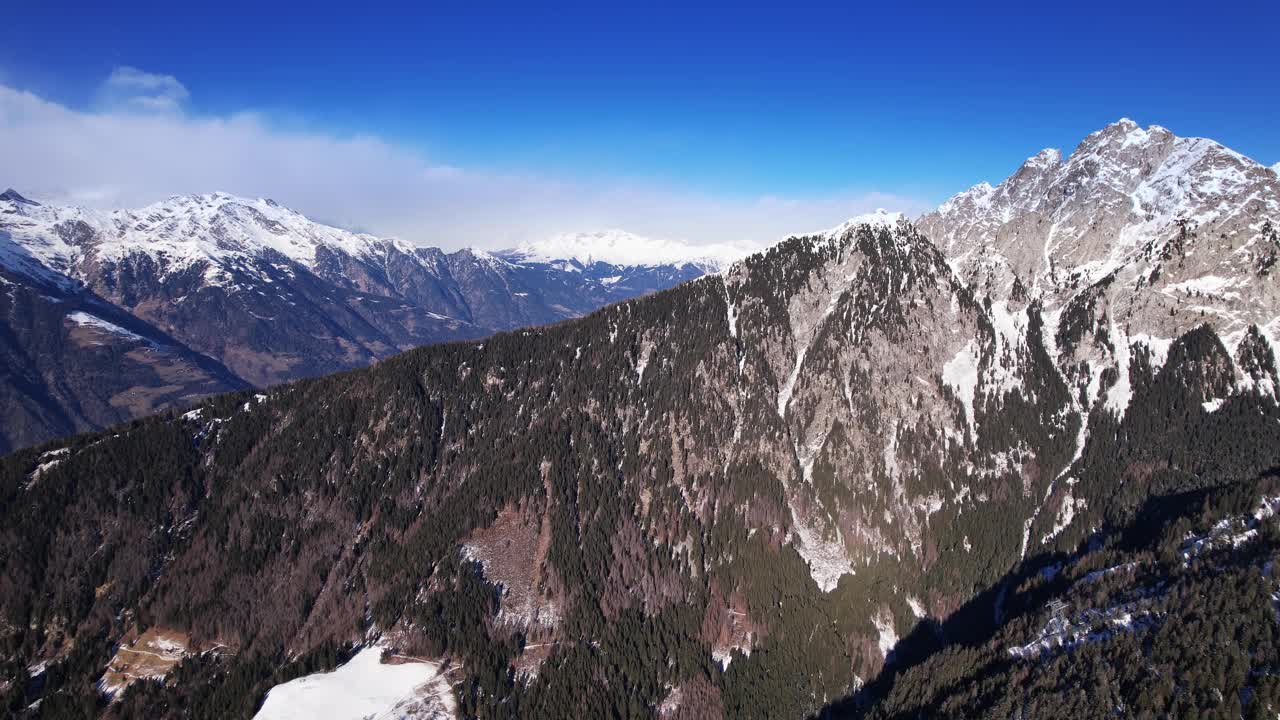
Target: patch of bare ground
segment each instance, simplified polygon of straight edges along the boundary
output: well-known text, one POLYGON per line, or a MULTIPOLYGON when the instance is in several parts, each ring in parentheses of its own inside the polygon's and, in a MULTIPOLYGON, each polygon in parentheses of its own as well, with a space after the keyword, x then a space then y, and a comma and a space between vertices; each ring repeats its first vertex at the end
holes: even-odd
MULTIPOLYGON (((548 561, 552 538, 550 514, 541 499, 527 499, 518 505, 505 507, 490 526, 473 531, 462 543, 462 551, 466 557, 482 564, 486 578, 501 588, 500 607, 497 623, 511 630, 522 630, 526 643, 523 653, 513 660, 513 669, 519 677, 535 677, 540 666, 563 640, 558 632, 561 617, 566 601, 566 592, 557 574, 548 561)), ((549 464, 543 462, 541 469, 546 497, 551 497, 549 464)))
POLYGON ((482 564, 485 578, 501 588, 499 623, 515 625, 533 631, 539 628, 553 629, 559 622, 559 607, 552 595, 548 574, 545 565, 551 538, 550 521, 545 515, 540 519, 531 512, 510 506, 500 512, 492 525, 472 532, 462 544, 463 555, 482 564))
POLYGON ((711 597, 704 615, 701 631, 702 639, 711 646, 713 658, 726 668, 731 661, 732 653, 736 649, 748 655, 767 629, 753 622, 747 612, 747 604, 745 598, 736 591, 724 597, 718 585, 713 583, 711 597))
POLYGON ((99 688, 104 694, 116 695, 137 680, 163 678, 188 654, 189 638, 185 632, 156 626, 148 630, 131 642, 122 643, 107 667, 99 683, 99 688))
POLYGON ((178 385, 168 385, 153 387, 137 385, 128 388, 110 398, 109 403, 114 407, 127 411, 133 415, 143 415, 157 411, 172 397, 181 393, 186 388, 178 385))
POLYGON ((696 675, 670 691, 656 709, 658 717, 664 720, 700 720, 708 718, 724 718, 724 708, 720 690, 703 675, 696 675))

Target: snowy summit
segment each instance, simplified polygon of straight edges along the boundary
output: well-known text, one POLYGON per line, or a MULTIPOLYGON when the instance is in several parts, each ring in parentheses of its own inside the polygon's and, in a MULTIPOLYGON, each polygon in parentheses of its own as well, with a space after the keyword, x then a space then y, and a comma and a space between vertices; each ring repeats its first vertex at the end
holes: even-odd
POLYGON ((585 266, 597 263, 631 266, 678 265, 693 264, 715 267, 723 267, 752 252, 753 248, 726 244, 710 245, 693 245, 677 240, 648 238, 616 229, 595 232, 567 233, 523 244, 509 253, 528 262, 541 262, 574 261, 585 266))

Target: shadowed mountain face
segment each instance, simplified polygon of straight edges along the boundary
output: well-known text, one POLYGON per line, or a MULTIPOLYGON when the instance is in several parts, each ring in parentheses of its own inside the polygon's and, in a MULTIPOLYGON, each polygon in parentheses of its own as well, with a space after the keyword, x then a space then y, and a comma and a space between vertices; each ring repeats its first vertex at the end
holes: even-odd
MULTIPOLYGON (((888 220, 785 241, 713 275, 554 326, 411 350, 366 369, 206 401, 199 409, 15 454, 0 463, 0 603, 5 691, 13 707, 131 715, 214 707, 223 715, 252 716, 272 685, 344 661, 356 644, 380 643, 398 657, 447 662, 458 714, 491 717, 802 717, 858 694, 893 717, 934 708, 987 708, 924 686, 919 670, 887 683, 900 641, 925 627, 936 649, 949 641, 986 642, 1011 616, 1047 599, 1017 584, 1047 560, 1070 558, 1130 526, 1157 499, 1187 493, 1274 492, 1255 480, 1280 464, 1273 274, 1244 261, 1228 279, 1251 287, 1249 304, 1193 273, 1205 254, 1263 253, 1275 242, 1265 201, 1254 218, 1210 239, 1177 212, 1105 256, 1115 262, 1097 279, 1091 273, 1107 240, 1049 229, 1046 267, 1013 262, 998 228, 1018 222, 1012 210, 982 220, 995 229, 961 233, 952 201, 917 225, 888 220), (122 683, 122 659, 159 636, 184 638, 159 682, 122 683), (96 685, 111 663, 110 698, 96 685), (927 625, 953 617, 986 618, 962 624, 927 625), (1192 280, 1202 296, 1177 295, 1192 280)), ((1072 186, 1075 198, 1111 175, 1104 152, 1072 186)), ((1134 205, 1100 200, 1094 214, 1101 228, 1134 205)), ((1019 680, 1043 658, 1031 651, 1006 660, 1019 680)), ((1260 514, 1242 545, 1273 531, 1274 514, 1260 514)), ((1024 647, 1038 642, 1022 625, 1001 630, 1024 647)), ((1053 198, 1045 181, 1013 194, 1053 198)), ((901 662, 921 667, 909 643, 901 662)), ((1256 192, 1276 193, 1272 172, 1256 192)), ((1123 122, 1100 134, 1132 132, 1123 122)))
POLYGON ((41 205, 10 190, 0 197, 0 273, 11 286, 58 288, 62 295, 90 298, 133 316, 132 324, 222 369, 216 380, 169 371, 149 380, 57 336, 48 325, 31 324, 21 310, 6 316, 7 330, 29 342, 57 347, 61 362, 11 354, 9 371, 16 379, 2 391, 17 398, 37 391, 43 411, 34 415, 13 405, 26 419, 7 425, 0 437, 0 452, 78 430, 95 429, 165 407, 181 407, 210 394, 248 385, 261 387, 369 364, 411 347, 577 317, 608 303, 663 289, 715 269, 715 260, 686 259, 624 266, 575 258, 557 259, 514 250, 498 255, 469 250, 447 253, 319 225, 268 200, 248 200, 223 194, 173 198, 141 210, 103 213, 41 205), (113 410, 76 407, 80 396, 115 397, 124 394, 149 400, 116 400, 113 410), (49 392, 23 389, 38 377, 39 383, 62 389, 49 392))
POLYGON ((59 435, 88 431, 170 407, 189 405, 209 395, 244 388, 249 385, 215 360, 194 351, 146 323, 82 289, 37 282, 18 274, 0 273, 0 351, 0 407, 4 408, 5 425, 0 437, 0 454, 59 435))

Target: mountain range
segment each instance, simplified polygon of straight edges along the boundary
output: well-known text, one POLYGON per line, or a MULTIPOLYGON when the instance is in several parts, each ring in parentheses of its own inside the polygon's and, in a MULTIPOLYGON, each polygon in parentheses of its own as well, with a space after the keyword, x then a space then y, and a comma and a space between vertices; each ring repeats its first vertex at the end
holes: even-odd
POLYGON ((142 209, 104 212, 39 204, 11 190, 0 195, 0 280, 7 290, 0 333, 7 341, 0 401, 8 419, 0 436, 0 452, 74 432, 98 428, 170 407, 184 407, 207 395, 247 387, 266 387, 291 380, 363 366, 417 345, 485 336, 498 331, 574 318, 608 303, 659 290, 718 269, 736 248, 694 248, 680 243, 651 241, 619 231, 561 236, 498 253, 467 249, 450 253, 328 227, 268 200, 250 200, 225 194, 174 197, 142 209))
POLYGON ((1280 709, 1280 575, 1280 373, 1277 369, 1280 176, 1220 144, 1122 120, 1088 136, 1069 154, 1043 150, 996 187, 980 183, 913 222, 887 213, 785 240, 714 273, 562 323, 408 350, 366 369, 212 397, 195 408, 19 451, 0 462, 0 692, 14 714, 51 717, 283 717, 348 681, 390 689, 351 717, 1115 717, 1274 717, 1280 709))

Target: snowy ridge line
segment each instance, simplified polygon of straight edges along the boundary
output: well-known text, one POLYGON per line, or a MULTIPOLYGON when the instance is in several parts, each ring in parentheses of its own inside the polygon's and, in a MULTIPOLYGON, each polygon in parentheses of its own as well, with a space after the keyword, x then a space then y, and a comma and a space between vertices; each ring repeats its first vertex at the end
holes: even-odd
POLYGON ((535 241, 527 242, 499 254, 522 262, 541 263, 553 263, 571 261, 583 266, 601 263, 616 265, 646 267, 693 264, 710 269, 719 270, 755 251, 753 246, 724 244, 694 245, 678 240, 648 238, 616 229, 582 233, 566 233, 535 241))
MULTIPOLYGON (((318 223, 267 198, 250 199, 223 192, 171 197, 141 208, 104 211, 39 204, 10 191, 0 196, 5 222, 0 237, 14 243, 0 243, 0 265, 51 281, 73 274, 76 267, 90 259, 117 263, 133 256, 147 256, 173 274, 206 264, 204 280, 210 284, 230 284, 232 272, 255 272, 245 261, 255 259, 270 261, 273 255, 315 270, 321 248, 336 250, 352 258, 386 270, 391 253, 399 253, 418 263, 424 271, 435 276, 435 266, 418 254, 421 248, 395 238, 354 232, 318 223)), ((552 264, 569 273, 598 262, 627 267, 694 266, 708 272, 717 271, 758 248, 746 245, 693 245, 679 241, 655 240, 617 230, 561 235, 498 252, 466 247, 458 251, 492 266, 512 266, 531 263, 552 264)), ((620 274, 601 281, 607 286, 624 278, 620 274)), ((279 265, 277 271, 289 273, 288 265, 279 265)))

